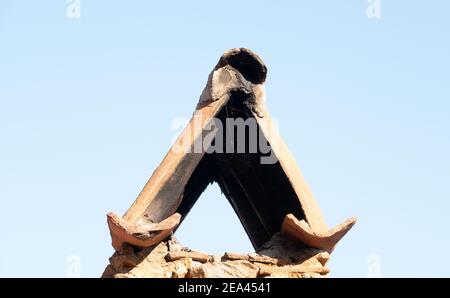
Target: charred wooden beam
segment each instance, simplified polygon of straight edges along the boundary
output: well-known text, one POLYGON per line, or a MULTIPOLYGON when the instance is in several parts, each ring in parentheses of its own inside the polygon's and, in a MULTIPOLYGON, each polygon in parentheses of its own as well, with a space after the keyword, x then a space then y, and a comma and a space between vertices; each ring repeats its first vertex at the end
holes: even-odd
MULTIPOLYGON (((257 249, 282 229, 287 234, 307 245, 331 250, 337 242, 354 224, 353 219, 333 230, 329 230, 319 208, 292 155, 274 125, 266 108, 264 85, 267 75, 267 68, 261 59, 248 49, 238 48, 225 52, 209 76, 206 86, 201 95, 192 119, 172 146, 135 201, 122 218, 112 216, 108 219, 114 246, 117 250, 122 242, 144 245, 136 235, 178 213, 183 220, 209 183, 217 182, 240 219, 253 245, 257 249), (255 122, 258 146, 265 142, 269 145, 270 152, 263 152, 259 146, 256 152, 251 151, 255 136, 244 128, 227 127, 229 119, 255 122), (225 133, 221 136, 218 135, 217 124, 212 120, 218 120, 225 133), (222 148, 222 152, 209 152, 213 149, 222 148), (239 132, 244 135, 243 139, 238 137, 239 132), (226 150, 230 148, 234 150, 230 153, 226 150), (271 158, 275 160, 267 162, 271 158)), ((173 231, 178 223, 163 231, 173 231)))

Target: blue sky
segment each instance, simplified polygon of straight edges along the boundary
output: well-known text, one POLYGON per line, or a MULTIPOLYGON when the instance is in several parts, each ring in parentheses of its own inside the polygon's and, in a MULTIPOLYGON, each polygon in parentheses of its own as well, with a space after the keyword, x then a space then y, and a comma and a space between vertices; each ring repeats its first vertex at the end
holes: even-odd
MULTIPOLYGON (((2 236, 0 240, 0 276, 66 276, 69 255, 79 256, 82 277, 100 276, 112 252, 105 214, 110 211, 122 214, 131 204, 168 149, 176 131, 170 129, 173 119, 190 117, 210 71, 225 50, 241 46, 251 48, 263 58, 269 70, 266 88, 270 113, 279 119, 279 128, 308 181, 329 225, 334 226, 353 214, 359 218, 357 225, 338 245, 329 264, 333 276, 365 277, 376 265, 381 276, 450 276, 450 262, 445 255, 450 248, 447 214, 450 207, 450 54, 448 1, 381 0, 382 19, 368 19, 366 0, 338 1, 155 1, 81 1, 81 19, 67 19, 65 0, 39 1, 1 0, 0 9, 0 197, 2 236)), ((212 186, 203 195, 176 234, 183 244, 209 253, 219 253, 225 250, 249 252, 251 245, 232 210, 216 186, 212 186)))

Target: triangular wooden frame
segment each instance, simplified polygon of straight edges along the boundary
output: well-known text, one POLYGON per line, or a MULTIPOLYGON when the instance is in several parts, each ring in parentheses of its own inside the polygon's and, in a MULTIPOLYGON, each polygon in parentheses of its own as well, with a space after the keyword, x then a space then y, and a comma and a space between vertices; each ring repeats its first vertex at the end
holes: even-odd
POLYGON ((191 208, 207 185, 213 181, 218 182, 240 219, 256 250, 276 233, 280 232, 309 246, 331 251, 339 240, 349 231, 356 221, 353 217, 330 231, 326 225, 320 210, 301 172, 287 146, 279 134, 264 104, 265 96, 264 87, 267 71, 266 67, 259 57, 248 49, 238 48, 225 52, 211 73, 193 116, 187 126, 172 146, 135 201, 122 218, 110 212, 107 218, 112 238, 113 247, 120 251, 124 242, 139 247, 147 247, 157 244, 172 233, 191 208), (264 155, 244 155, 236 153, 227 156, 237 158, 231 162, 227 161, 223 162, 218 156, 207 152, 204 145, 209 146, 205 140, 211 133, 210 121, 214 118, 222 119, 231 110, 238 116, 255 119, 261 134, 270 145, 271 153, 277 160, 276 164, 262 165, 254 161, 264 155))

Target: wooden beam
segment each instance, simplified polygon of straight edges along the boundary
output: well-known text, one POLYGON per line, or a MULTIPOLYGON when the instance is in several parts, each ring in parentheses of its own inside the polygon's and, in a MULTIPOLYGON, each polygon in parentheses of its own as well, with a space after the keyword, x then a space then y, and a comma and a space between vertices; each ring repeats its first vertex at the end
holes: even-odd
POLYGON ((270 145, 272 150, 289 180, 297 196, 304 213, 307 221, 312 230, 319 233, 328 231, 328 229, 321 211, 310 189, 299 168, 295 159, 273 123, 269 114, 265 107, 261 107, 259 111, 264 117, 255 117, 265 137, 270 145))
POLYGON ((237 88, 250 88, 252 84, 243 82, 242 75, 235 70, 226 66, 213 71, 209 77, 208 82, 200 98, 199 103, 195 112, 189 123, 169 150, 161 163, 154 172, 133 204, 124 215, 123 218, 132 224, 136 224, 140 221, 144 222, 157 222, 171 215, 178 207, 183 197, 184 188, 196 167, 204 155, 204 149, 210 145, 204 143, 204 136, 209 133, 207 126, 210 120, 215 117, 226 104, 229 99, 231 91, 237 88))

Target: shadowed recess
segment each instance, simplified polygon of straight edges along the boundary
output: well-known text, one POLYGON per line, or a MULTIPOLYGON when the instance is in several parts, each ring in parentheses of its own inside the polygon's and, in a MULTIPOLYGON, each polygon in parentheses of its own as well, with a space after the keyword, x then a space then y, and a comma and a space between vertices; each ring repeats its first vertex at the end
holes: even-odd
MULTIPOLYGON (((260 164, 261 153, 214 153, 205 154, 186 185, 182 201, 176 212, 180 213, 184 219, 207 186, 211 183, 217 182, 228 201, 238 216, 255 249, 257 249, 279 231, 286 214, 292 213, 299 219, 305 218, 302 208, 293 188, 279 162, 272 164, 260 164)), ((234 92, 226 106, 219 112, 218 117, 224 124, 226 118, 239 118, 248 119, 251 115, 248 106, 250 96, 242 92, 234 92)), ((225 152, 226 142, 232 141, 226 138, 229 128, 224 125, 223 147, 225 152)), ((246 137, 246 149, 248 149, 249 135, 247 130, 246 137)), ((233 141, 235 145, 237 133, 233 133, 235 137, 233 141)), ((259 132, 259 138, 264 137, 259 132)))

